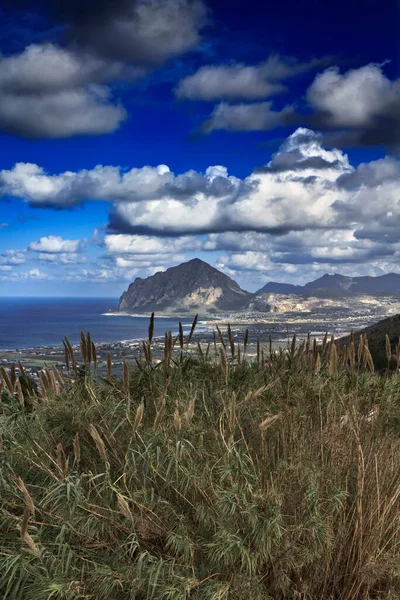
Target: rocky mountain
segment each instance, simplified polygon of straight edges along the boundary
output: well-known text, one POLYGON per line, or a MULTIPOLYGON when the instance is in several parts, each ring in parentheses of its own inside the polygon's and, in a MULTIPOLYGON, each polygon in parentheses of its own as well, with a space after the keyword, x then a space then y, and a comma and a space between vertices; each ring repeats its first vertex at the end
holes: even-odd
POLYGON ((138 277, 121 296, 118 307, 120 311, 133 313, 166 312, 182 313, 187 312, 208 312, 238 310, 246 307, 254 295, 241 289, 239 285, 228 276, 200 259, 194 259, 185 263, 168 269, 164 272, 159 272, 145 279, 138 277))
POLYGON ((343 295, 362 294, 400 293, 400 274, 391 273, 375 277, 370 276, 356 277, 349 277, 339 274, 335 274, 331 275, 327 274, 302 286, 299 286, 285 283, 269 282, 258 291, 257 294, 271 293, 307 295, 311 294, 333 296, 343 295))

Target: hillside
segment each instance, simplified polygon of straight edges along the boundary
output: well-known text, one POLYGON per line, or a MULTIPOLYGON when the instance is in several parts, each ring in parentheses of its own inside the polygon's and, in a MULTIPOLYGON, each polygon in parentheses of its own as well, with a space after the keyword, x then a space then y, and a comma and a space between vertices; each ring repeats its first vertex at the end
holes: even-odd
POLYGON ((29 389, 13 369, 0 369, 0 518, 1 540, 0 565, 0 598, 7 600, 320 600, 392 600, 400 598, 399 482, 400 478, 400 413, 397 376, 373 374, 371 366, 355 360, 350 373, 341 353, 326 347, 322 354, 303 343, 273 354, 263 347, 254 360, 246 359, 246 344, 218 340, 209 350, 182 341, 174 348, 171 336, 167 336, 161 363, 151 358, 151 342, 144 342, 144 355, 132 365, 125 365, 123 382, 114 375, 111 359, 107 378, 96 377, 97 355, 89 337, 82 336, 81 355, 66 344, 67 368, 44 367, 37 389, 29 389))
MULTIPOLYGON (((400 339, 400 314, 382 320, 377 323, 358 331, 354 332, 356 344, 360 335, 366 335, 368 339, 368 346, 374 361, 376 368, 380 369, 388 367, 388 362, 386 352, 386 333, 390 340, 392 353, 391 366, 393 368, 397 366, 396 347, 400 339)), ((340 346, 349 345, 350 341, 350 335, 339 339, 340 346)))
POLYGON ((245 307, 253 295, 241 289, 239 285, 228 276, 200 259, 195 259, 158 273, 145 279, 137 278, 121 296, 118 307, 120 311, 135 313, 142 312, 146 314, 155 311, 182 313, 190 311, 205 312, 235 310, 239 310, 245 307))
POLYGON ((303 286, 293 285, 289 283, 269 282, 257 291, 256 294, 273 293, 308 295, 312 294, 333 296, 359 294, 370 294, 389 293, 400 294, 400 274, 391 273, 375 277, 370 276, 356 277, 350 277, 339 274, 326 274, 315 280, 309 282, 303 286))

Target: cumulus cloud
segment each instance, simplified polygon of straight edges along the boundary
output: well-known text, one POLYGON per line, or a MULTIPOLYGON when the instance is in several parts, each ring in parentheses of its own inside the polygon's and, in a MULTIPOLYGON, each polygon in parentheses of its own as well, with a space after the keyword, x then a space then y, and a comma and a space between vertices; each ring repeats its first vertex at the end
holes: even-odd
POLYGON ((85 54, 80 55, 52 44, 29 45, 21 54, 0 58, 0 128, 9 133, 26 137, 47 137, 52 138, 76 135, 109 133, 115 130, 126 117, 125 109, 112 101, 111 92, 107 86, 99 84, 106 79, 116 77, 122 70, 122 66, 115 63, 109 63, 85 54))
POLYGON ((340 131, 329 136, 330 142, 344 145, 379 145, 398 146, 400 142, 400 79, 392 81, 385 76, 382 65, 376 64, 370 64, 357 69, 353 69, 341 74, 337 67, 332 67, 317 76, 307 92, 308 102, 315 112, 311 119, 317 126, 340 131))
POLYGON ((26 255, 25 251, 22 251, 9 249, 4 251, 4 252, 0 254, 0 264, 4 267, 11 267, 18 266, 26 262, 26 255))
POLYGON ((8 56, 0 56, 0 130, 13 135, 30 138, 64 138, 80 135, 98 135, 114 132, 127 117, 126 109, 113 99, 112 88, 104 84, 123 79, 134 80, 144 75, 150 66, 155 66, 196 46, 200 39, 200 30, 206 21, 206 9, 200 0, 114 0, 97 2, 88 10, 88 4, 55 2, 51 15, 64 22, 67 29, 66 46, 62 47, 49 43, 28 45, 21 53, 8 56))
POLYGON ((176 97, 183 99, 210 101, 215 100, 253 100, 265 98, 287 91, 287 87, 279 82, 321 65, 326 59, 301 62, 292 57, 281 57, 277 55, 271 55, 267 60, 255 65, 246 65, 242 63, 236 63, 225 65, 203 65, 197 72, 182 79, 175 90, 176 97))
POLYGON ((276 111, 272 109, 272 102, 266 102, 247 104, 230 104, 222 102, 217 105, 204 125, 203 130, 207 133, 217 130, 248 131, 252 131, 269 130, 287 124, 290 117, 294 111, 293 107, 289 105, 285 106, 281 111, 276 111))
POLYGON ((32 242, 29 246, 29 250, 46 254, 51 254, 51 255, 60 253, 65 254, 76 254, 82 247, 82 242, 79 240, 68 240, 64 239, 60 236, 49 236, 40 238, 40 240, 36 242, 32 242))
POLYGON ((91 170, 83 170, 77 173, 67 172, 56 175, 49 175, 38 165, 27 163, 17 163, 13 169, 0 171, 0 194, 24 198, 34 206, 68 208, 81 204, 85 199, 106 200, 114 202, 136 202, 151 201, 168 197, 176 198, 182 202, 189 200, 197 193, 217 198, 234 197, 245 185, 237 178, 228 176, 226 168, 221 166, 209 167, 204 174, 192 171, 175 176, 165 164, 154 167, 135 168, 125 173, 118 167, 98 166, 91 170))
MULTIPOLYGON (((226 269, 271 273, 291 268, 301 270, 305 266, 340 265, 340 270, 356 265, 377 269, 379 264, 395 266, 400 257, 400 241, 398 233, 400 226, 400 162, 391 156, 353 167, 342 150, 323 148, 323 135, 301 127, 289 137, 269 162, 243 179, 231 177, 224 166, 210 167, 203 173, 192 171, 179 175, 172 173, 166 165, 123 171, 116 167, 99 166, 90 171, 70 172, 54 175, 47 174, 36 165, 18 164, 12 170, 0 172, 0 188, 3 194, 21 197, 35 205, 45 206, 70 207, 88 199, 103 199, 111 203, 110 220, 102 244, 105 249, 109 268, 122 279, 133 269, 150 269, 182 262, 187 255, 203 252, 220 252, 227 258, 224 263, 226 269)), ((59 240, 57 252, 39 239, 37 250, 40 254, 66 254, 59 240)), ((69 253, 75 254, 72 246, 69 253)))
POLYGON ((158 64, 171 57, 176 56, 195 47, 200 40, 200 31, 206 20, 206 9, 201 0, 145 0, 137 1, 126 1, 104 2, 94 10, 82 13, 80 7, 71 14, 71 38, 82 47, 87 48, 99 55, 116 60, 146 65, 158 64))
POLYGON ((162 256, 168 254, 175 254, 187 250, 193 250, 200 249, 201 245, 200 241, 193 237, 185 236, 174 240, 170 239, 164 239, 157 237, 143 236, 124 234, 105 235, 104 241, 107 251, 111 254, 151 255, 155 255, 162 256))

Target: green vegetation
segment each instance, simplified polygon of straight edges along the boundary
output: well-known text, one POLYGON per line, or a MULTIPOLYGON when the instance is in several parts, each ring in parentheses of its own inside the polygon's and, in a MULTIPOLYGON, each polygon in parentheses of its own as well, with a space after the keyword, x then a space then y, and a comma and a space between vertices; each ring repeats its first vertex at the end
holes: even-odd
POLYGON ((259 346, 255 360, 246 360, 247 335, 240 346, 219 332, 215 346, 198 348, 197 356, 190 353, 182 332, 175 342, 167 334, 163 361, 155 363, 151 355, 152 325, 148 342, 143 342, 143 358, 129 367, 125 364, 123 381, 114 378, 110 361, 107 379, 96 378, 96 350, 89 337, 82 336, 82 358, 77 358, 67 340, 65 346, 69 375, 50 366, 41 373, 37 389, 21 372, 2 370, 0 477, 0 597, 9 600, 288 600, 339 600, 399 599, 400 593, 400 377, 394 372, 376 375, 365 338, 357 348, 352 339, 345 351, 326 339, 321 350, 307 340, 275 354, 259 346))

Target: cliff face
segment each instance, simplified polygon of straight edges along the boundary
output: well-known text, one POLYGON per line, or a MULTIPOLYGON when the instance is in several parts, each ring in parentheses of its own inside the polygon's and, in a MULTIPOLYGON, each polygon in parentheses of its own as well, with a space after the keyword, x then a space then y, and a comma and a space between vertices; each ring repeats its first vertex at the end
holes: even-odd
POLYGON ((158 273, 145 279, 137 278, 121 296, 118 309, 122 311, 134 313, 148 313, 153 311, 188 312, 200 311, 209 312, 217 310, 225 311, 230 310, 238 310, 246 307, 253 295, 241 289, 235 281, 200 259, 194 259, 180 265, 158 273))

